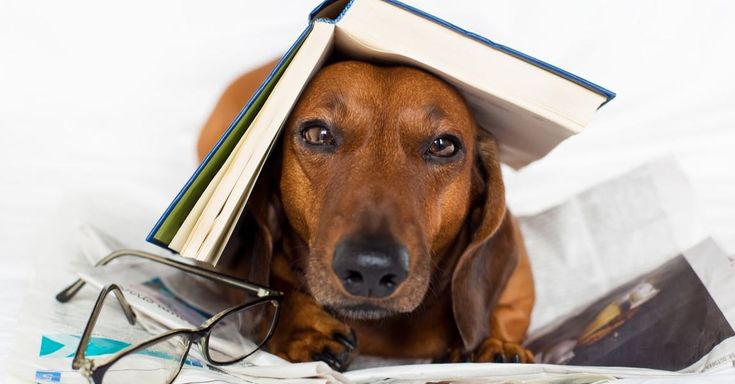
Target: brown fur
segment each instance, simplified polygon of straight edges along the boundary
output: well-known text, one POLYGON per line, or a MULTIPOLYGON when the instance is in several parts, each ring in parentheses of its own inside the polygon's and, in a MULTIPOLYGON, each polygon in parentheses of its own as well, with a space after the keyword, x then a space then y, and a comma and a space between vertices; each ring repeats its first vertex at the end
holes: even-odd
MULTIPOLYGON (((272 286, 286 292, 281 321, 269 347, 271 351, 293 361, 324 360, 338 368, 345 368, 357 351, 369 355, 479 361, 531 361, 531 355, 518 345, 525 335, 534 298, 533 280, 521 235, 506 207, 495 139, 478 128, 462 97, 449 85, 423 71, 407 67, 382 67, 348 60, 323 68, 304 90, 284 129, 280 158, 270 161, 248 205, 268 252, 272 286), (330 267, 335 244, 347 234, 377 229, 387 230, 404 244, 410 255, 410 274, 394 293, 385 298, 358 298, 347 293, 330 267), (300 128, 303 122, 319 119, 339 128, 340 146, 333 154, 310 150, 301 141, 300 128), (441 133, 450 133, 462 139, 462 153, 456 160, 442 164, 428 163, 422 156, 422 144, 441 133), (378 320, 343 308, 366 302, 381 309, 378 320)), ((202 158, 273 65, 273 61, 241 77, 227 89, 201 134, 198 149, 202 158)))

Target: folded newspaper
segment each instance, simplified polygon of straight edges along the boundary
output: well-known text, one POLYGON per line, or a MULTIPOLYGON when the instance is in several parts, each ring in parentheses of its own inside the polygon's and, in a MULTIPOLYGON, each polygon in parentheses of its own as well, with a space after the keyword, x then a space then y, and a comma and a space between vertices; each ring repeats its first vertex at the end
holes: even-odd
MULTIPOLYGON (((630 276, 627 281, 533 331, 526 345, 535 353, 537 364, 495 364, 489 363, 392 365, 398 362, 369 358, 361 359, 353 370, 339 374, 320 362, 292 364, 262 350, 235 366, 209 367, 194 347, 176 383, 416 383, 445 381, 466 383, 521 382, 559 382, 592 383, 613 381, 630 382, 696 382, 707 381, 733 382, 735 371, 735 258, 728 256, 709 238, 679 254, 665 254, 670 248, 658 248, 659 254, 639 254, 640 258, 655 258, 666 261, 648 272, 630 276)), ((139 315, 141 328, 131 327, 120 313, 98 321, 89 349, 98 355, 112 354, 130 344, 166 329, 199 325, 212 313, 228 304, 217 300, 216 287, 204 282, 192 285, 191 277, 164 266, 152 268, 150 263, 120 262, 95 270, 82 258, 72 261, 51 260, 39 269, 39 284, 27 299, 10 370, 22 382, 53 383, 87 382, 78 372, 71 369, 71 359, 100 287, 111 282, 121 284, 130 303, 139 315), (71 270, 76 270, 93 287, 86 287, 68 304, 54 302, 53 295, 77 277, 71 270)), ((520 218, 531 252, 545 250, 539 244, 564 235, 554 221, 570 219, 568 210, 561 218, 557 208, 520 218), (540 221, 546 229, 540 234, 540 221)), ((621 184, 640 185, 648 176, 653 186, 657 173, 643 167, 583 193, 589 201, 616 201, 611 194, 619 193, 621 184)), ((79 242, 86 259, 97 259, 122 245, 92 226, 85 226, 79 242)), ((627 218, 656 233, 671 231, 665 215, 657 220, 631 209, 627 218)), ((228 345, 223 341, 212 346, 226 353, 228 345)), ((134 372, 130 372, 130 382, 143 382, 134 372)))

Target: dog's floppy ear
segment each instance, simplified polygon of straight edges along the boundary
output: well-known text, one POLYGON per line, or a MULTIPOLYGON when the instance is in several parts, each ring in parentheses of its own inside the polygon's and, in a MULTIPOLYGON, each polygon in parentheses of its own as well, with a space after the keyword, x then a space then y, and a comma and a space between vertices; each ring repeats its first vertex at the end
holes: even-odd
POLYGON ((236 276, 261 285, 269 285, 270 266, 275 244, 281 239, 284 216, 278 186, 281 159, 280 152, 282 146, 278 145, 271 153, 259 176, 245 208, 227 245, 218 265, 236 276))
POLYGON ((453 314, 466 351, 474 350, 485 337, 489 336, 491 312, 518 261, 510 215, 506 211, 503 182, 501 173, 497 147, 493 137, 482 131, 478 136, 478 154, 473 178, 474 200, 469 216, 469 224, 471 231, 469 243, 460 256, 452 276, 451 286, 453 314))

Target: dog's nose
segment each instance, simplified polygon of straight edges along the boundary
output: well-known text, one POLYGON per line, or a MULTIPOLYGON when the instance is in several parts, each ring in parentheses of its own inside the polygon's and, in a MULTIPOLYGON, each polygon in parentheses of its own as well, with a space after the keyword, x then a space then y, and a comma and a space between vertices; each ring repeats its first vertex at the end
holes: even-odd
POLYGON ((339 242, 334 252, 332 267, 334 271, 340 279, 345 289, 353 295, 367 297, 384 297, 390 295, 406 279, 408 272, 408 254, 407 249, 388 236, 369 236, 359 235, 349 237, 339 242))

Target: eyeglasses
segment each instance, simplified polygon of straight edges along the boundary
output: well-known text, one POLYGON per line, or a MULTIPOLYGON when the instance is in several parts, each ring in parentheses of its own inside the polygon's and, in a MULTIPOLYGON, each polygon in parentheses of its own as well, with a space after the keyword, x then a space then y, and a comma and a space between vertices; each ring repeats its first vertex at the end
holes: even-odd
MULTIPOLYGON (((279 317, 283 293, 237 279, 214 271, 201 264, 183 259, 179 261, 144 252, 131 250, 121 250, 112 253, 98 262, 95 267, 103 266, 122 256, 132 256, 167 265, 198 276, 239 289, 255 293, 256 299, 224 310, 211 317, 200 326, 188 329, 174 329, 136 344, 130 345, 112 355, 92 360, 85 356, 94 328, 106 299, 112 293, 117 299, 129 324, 136 325, 136 314, 126 299, 121 288, 116 284, 107 285, 100 293, 83 332, 71 366, 96 384, 130 383, 131 379, 127 374, 132 370, 145 372, 145 382, 167 384, 172 383, 185 363, 192 343, 198 344, 204 358, 210 365, 223 365, 235 363, 246 358, 262 347, 272 336, 279 317), (211 348, 212 344, 227 339, 228 353, 221 352, 219 348, 211 348)), ((85 280, 79 279, 55 296, 62 303, 69 301, 85 284, 85 280)))

